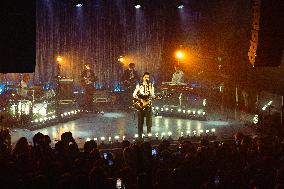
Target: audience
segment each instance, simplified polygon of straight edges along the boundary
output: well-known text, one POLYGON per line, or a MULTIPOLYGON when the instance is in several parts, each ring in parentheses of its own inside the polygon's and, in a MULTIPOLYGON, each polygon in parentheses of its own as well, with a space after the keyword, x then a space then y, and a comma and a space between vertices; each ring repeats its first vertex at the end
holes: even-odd
POLYGON ((49 136, 38 133, 33 136, 33 145, 30 145, 25 137, 21 137, 12 150, 11 137, 8 129, 1 129, 0 134, 0 188, 30 189, 37 188, 64 189, 113 189, 117 188, 136 189, 186 189, 231 188, 262 189, 273 188, 277 189, 284 188, 284 140, 280 137, 256 137, 252 138, 241 133, 236 133, 234 141, 210 141, 205 137, 198 142, 194 143, 185 138, 174 145, 168 140, 162 140, 159 144, 154 146, 151 142, 137 142, 131 143, 125 139, 121 144, 120 150, 105 150, 100 148, 94 140, 88 141, 84 144, 83 151, 79 150, 78 146, 71 132, 62 133, 61 140, 56 143, 54 150, 50 145, 51 141, 49 136))

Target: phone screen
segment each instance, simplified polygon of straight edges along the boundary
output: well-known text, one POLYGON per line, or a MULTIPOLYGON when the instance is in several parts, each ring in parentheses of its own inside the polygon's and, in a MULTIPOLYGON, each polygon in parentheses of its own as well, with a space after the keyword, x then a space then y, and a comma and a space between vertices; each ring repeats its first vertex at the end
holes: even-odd
POLYGON ((108 156, 106 152, 105 153, 104 151, 103 156, 106 161, 108 158, 108 156))
POLYGON ((152 149, 152 156, 156 156, 157 154, 156 149, 152 149))
POLYGON ((122 187, 122 183, 120 178, 117 178, 116 184, 116 188, 119 189, 123 188, 122 187))

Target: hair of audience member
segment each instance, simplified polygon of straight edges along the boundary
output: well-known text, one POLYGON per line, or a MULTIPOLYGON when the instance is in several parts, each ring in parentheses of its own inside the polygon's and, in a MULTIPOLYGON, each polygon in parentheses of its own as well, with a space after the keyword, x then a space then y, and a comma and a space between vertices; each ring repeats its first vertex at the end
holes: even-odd
POLYGON ((89 173, 89 184, 90 188, 95 189, 105 189, 106 187, 107 182, 106 181, 106 175, 103 168, 99 167, 93 167, 89 173))

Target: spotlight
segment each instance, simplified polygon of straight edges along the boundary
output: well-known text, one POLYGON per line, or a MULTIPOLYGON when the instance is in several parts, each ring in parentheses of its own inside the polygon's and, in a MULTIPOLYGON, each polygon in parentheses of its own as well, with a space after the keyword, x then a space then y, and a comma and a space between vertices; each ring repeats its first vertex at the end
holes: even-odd
POLYGON ((178 8, 180 9, 184 8, 184 5, 179 5, 178 8))
POLYGON ((155 135, 157 138, 159 134, 157 133, 155 133, 155 135))
POLYGON ((190 131, 188 129, 187 134, 188 135, 190 135, 190 131))
POLYGON ((206 130, 206 133, 209 133, 209 130, 206 130))
POLYGON ((183 132, 181 132, 180 136, 183 137, 183 132))
POLYGON ((101 137, 101 141, 104 141, 105 139, 105 137, 101 137))
POLYGON ((140 7, 142 6, 138 4, 134 6, 136 9, 142 8, 140 7))
POLYGON ((134 137, 137 138, 138 138, 138 134, 135 134, 134 137))
POLYGON ((125 136, 123 136, 123 140, 125 140, 125 136))
POLYGON ((213 132, 215 132, 215 128, 214 128, 210 130, 213 132))
POLYGON ((164 109, 167 111, 170 109, 166 108, 164 109))
POLYGON ((178 112, 181 112, 181 109, 178 109, 178 112))
POLYGON ((119 140, 119 136, 115 136, 115 140, 119 140))
POLYGON ((148 133, 148 137, 151 137, 153 135, 150 133, 148 133))
POLYGON ((168 136, 171 136, 172 134, 172 132, 168 132, 168 136))
POLYGON ((111 137, 110 136, 108 140, 109 140, 110 143, 111 141, 111 137))
POLYGON ((99 140, 95 137, 94 140, 95 141, 99 140))
POLYGON ((144 138, 144 136, 146 135, 142 134, 142 138, 144 138))
POLYGON ((82 7, 84 5, 82 3, 78 3, 77 5, 76 3, 76 7, 82 7))
POLYGON ((90 141, 90 140, 89 136, 87 139, 86 137, 86 141, 90 141))

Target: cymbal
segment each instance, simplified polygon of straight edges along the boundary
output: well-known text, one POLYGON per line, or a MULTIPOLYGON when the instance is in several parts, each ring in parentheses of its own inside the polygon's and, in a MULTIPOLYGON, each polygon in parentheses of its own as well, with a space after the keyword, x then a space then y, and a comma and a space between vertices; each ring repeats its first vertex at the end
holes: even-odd
POLYGON ((20 86, 12 85, 6 85, 7 88, 22 88, 20 86))

